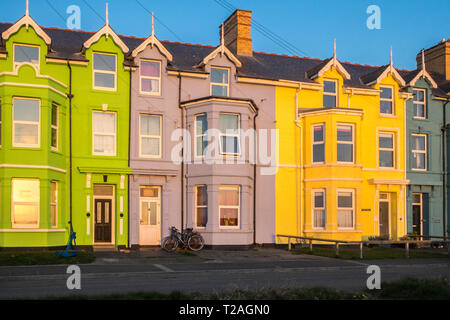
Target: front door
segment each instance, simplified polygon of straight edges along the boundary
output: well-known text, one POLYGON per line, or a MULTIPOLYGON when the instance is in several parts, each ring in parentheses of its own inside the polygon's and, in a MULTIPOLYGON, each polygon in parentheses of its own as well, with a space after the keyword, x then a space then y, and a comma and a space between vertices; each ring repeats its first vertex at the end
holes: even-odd
POLYGON ((389 208, 390 204, 389 199, 389 194, 385 193, 381 193, 380 195, 379 206, 379 235, 382 237, 389 237, 389 208))
POLYGON ((422 224, 423 218, 422 220, 423 204, 423 198, 421 193, 415 193, 413 194, 412 215, 412 226, 413 232, 419 235, 422 235, 422 224))
POLYGON ((95 213, 95 224, 94 228, 95 242, 100 243, 108 243, 112 242, 112 224, 111 220, 112 216, 112 199, 94 199, 95 213))
POLYGON ((141 187, 140 194, 140 230, 139 235, 140 241, 140 245, 159 245, 161 240, 161 216, 160 193, 160 187, 141 187))

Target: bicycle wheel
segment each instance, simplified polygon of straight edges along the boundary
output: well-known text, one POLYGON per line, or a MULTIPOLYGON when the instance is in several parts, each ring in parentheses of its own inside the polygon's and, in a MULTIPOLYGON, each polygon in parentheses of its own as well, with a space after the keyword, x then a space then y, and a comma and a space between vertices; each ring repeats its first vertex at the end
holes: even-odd
POLYGON ((202 249, 204 245, 204 240, 202 236, 198 235, 194 235, 190 237, 188 241, 188 247, 193 251, 198 251, 202 249))
POLYGON ((162 247, 165 251, 170 252, 171 252, 175 251, 178 246, 178 240, 174 237, 169 236, 169 237, 164 238, 162 242, 162 247))

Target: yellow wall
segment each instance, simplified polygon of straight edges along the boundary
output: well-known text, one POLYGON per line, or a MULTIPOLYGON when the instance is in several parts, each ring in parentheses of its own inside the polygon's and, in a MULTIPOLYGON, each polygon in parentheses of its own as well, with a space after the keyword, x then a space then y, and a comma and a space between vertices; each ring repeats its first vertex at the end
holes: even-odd
POLYGON ((371 87, 378 90, 381 85, 393 86, 394 96, 394 116, 380 116, 380 104, 378 92, 374 91, 372 95, 355 92, 351 94, 344 92, 343 84, 344 78, 332 67, 315 81, 322 85, 324 79, 338 80, 338 108, 323 109, 322 102, 323 89, 300 88, 297 99, 300 112, 296 126, 296 88, 276 87, 276 126, 279 131, 280 142, 279 149, 280 159, 278 172, 276 178, 276 234, 302 235, 328 239, 359 240, 372 236, 379 235, 378 214, 378 192, 387 192, 391 195, 390 236, 395 239, 405 234, 405 158, 405 130, 404 99, 398 96, 399 87, 395 79, 389 75, 371 87), (337 225, 337 193, 338 189, 352 189, 354 193, 354 228, 350 230, 339 229, 337 225), (354 132, 354 162, 350 164, 337 162, 336 130, 337 124, 352 124, 354 132), (393 133, 395 144, 395 169, 378 168, 378 131, 393 133), (312 202, 312 193, 313 189, 326 189, 326 227, 322 229, 313 229, 312 202), (312 164, 312 129, 313 124, 325 124, 325 164, 312 164), (313 108, 319 110, 307 110, 313 108))

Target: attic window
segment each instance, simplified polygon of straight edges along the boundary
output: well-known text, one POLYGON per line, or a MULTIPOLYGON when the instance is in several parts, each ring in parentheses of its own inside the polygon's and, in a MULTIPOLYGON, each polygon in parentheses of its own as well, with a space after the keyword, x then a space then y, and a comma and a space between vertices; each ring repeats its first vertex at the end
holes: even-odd
POLYGON ((323 85, 324 86, 323 93, 323 104, 324 108, 333 108, 337 106, 337 81, 333 80, 324 80, 323 85))
POLYGON ((225 96, 225 97, 229 95, 229 69, 225 68, 211 68, 211 76, 210 80, 211 84, 211 95, 214 96, 225 96))
POLYGON ((159 61, 149 60, 140 60, 140 89, 141 93, 153 95, 159 95, 161 91, 161 64, 159 61))
POLYGON ((30 63, 35 65, 39 65, 39 47, 37 46, 21 45, 16 45, 15 43, 14 48, 14 62, 15 64, 24 63, 30 63))
POLYGON ((93 73, 94 89, 107 90, 116 90, 116 56, 111 54, 105 54, 93 53, 93 73))

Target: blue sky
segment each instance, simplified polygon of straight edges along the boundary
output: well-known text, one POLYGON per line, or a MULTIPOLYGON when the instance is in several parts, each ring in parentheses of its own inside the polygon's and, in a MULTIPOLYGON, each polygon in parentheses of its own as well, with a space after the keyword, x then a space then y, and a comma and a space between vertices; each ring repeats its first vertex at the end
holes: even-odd
MULTIPOLYGON (((393 47, 394 62, 397 68, 415 69, 415 55, 423 48, 427 48, 450 36, 450 0, 340 0, 282 0, 278 1, 256 0, 172 0, 108 0, 110 24, 118 34, 147 37, 151 29, 151 12, 155 11, 156 23, 156 33, 159 39, 165 40, 214 45, 219 43, 219 24, 232 13, 222 5, 228 2, 228 7, 252 10, 254 22, 252 29, 253 47, 255 51, 322 58, 332 56, 333 41, 336 37, 338 58, 342 61, 374 65, 382 65, 389 62, 389 46, 393 47), (368 5, 378 5, 381 10, 381 30, 369 30, 366 25, 366 21, 369 16, 366 12, 368 5), (272 40, 259 30, 268 30, 278 36, 277 41, 272 40), (280 38, 287 42, 290 49, 279 46, 280 38)), ((66 28, 66 8, 70 5, 78 5, 81 10, 81 30, 96 31, 104 24, 105 0, 30 0, 30 14, 41 26, 66 28)), ((25 13, 25 0, 0 1, 0 22, 15 22, 25 13)))

